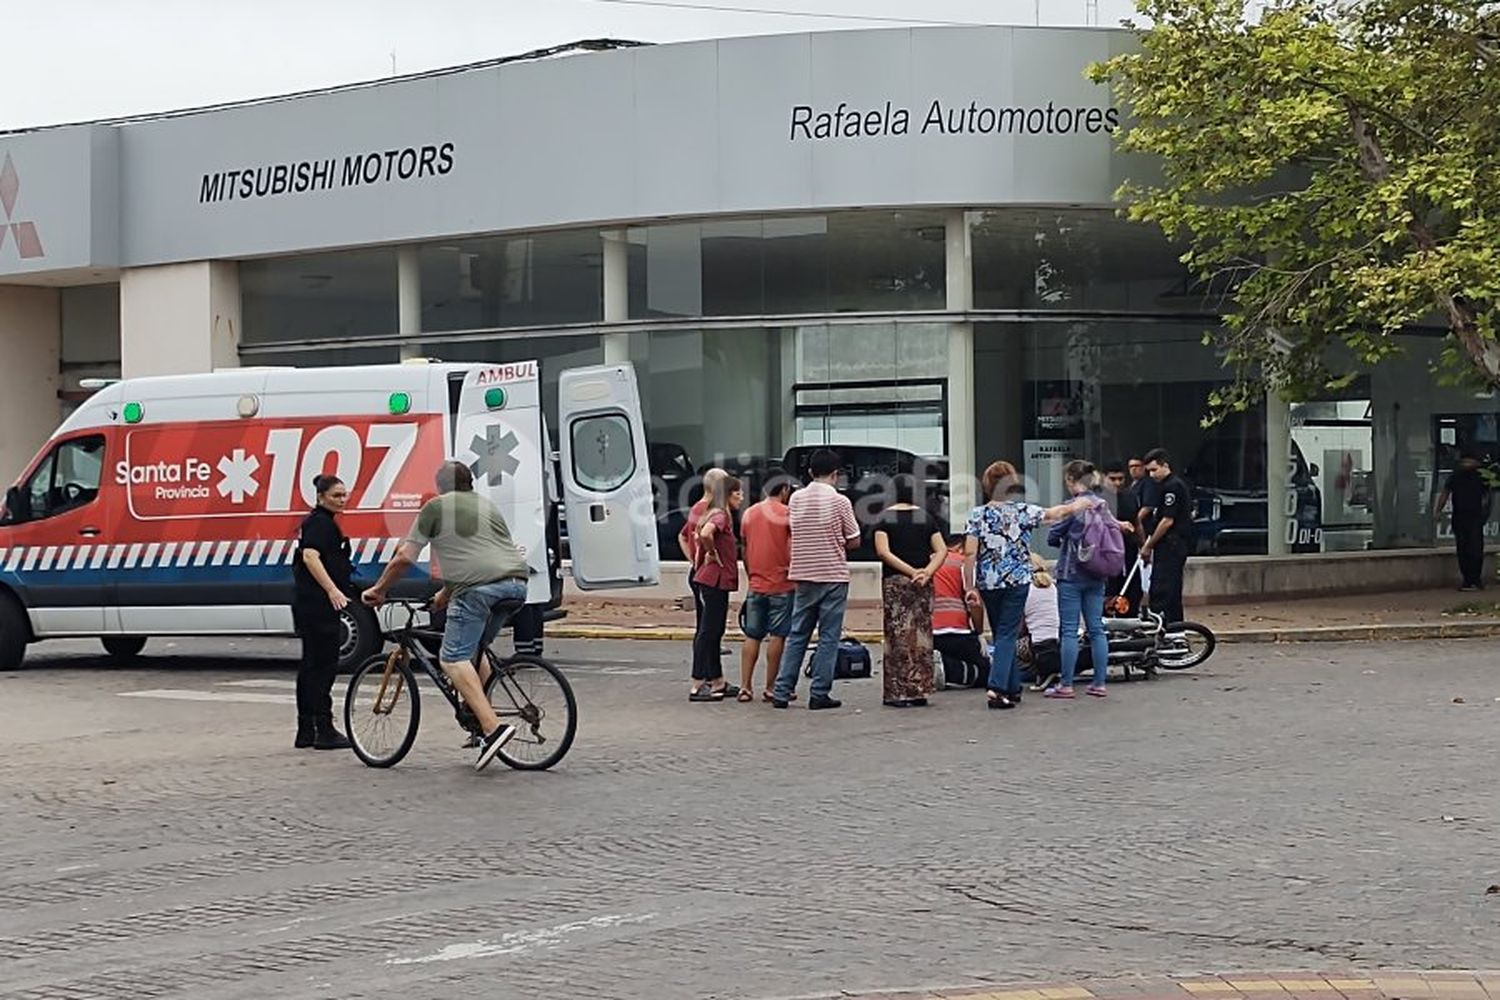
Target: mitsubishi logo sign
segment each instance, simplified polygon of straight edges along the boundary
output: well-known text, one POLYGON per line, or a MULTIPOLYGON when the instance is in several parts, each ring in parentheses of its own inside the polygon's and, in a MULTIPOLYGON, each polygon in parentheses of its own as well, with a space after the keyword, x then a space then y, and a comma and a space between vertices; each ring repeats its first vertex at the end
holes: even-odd
POLYGON ((10 155, 6 153, 0 168, 0 209, 4 212, 5 221, 0 227, 0 255, 5 251, 8 237, 13 237, 19 257, 23 259, 42 258, 45 254, 35 223, 31 221, 15 221, 15 208, 20 188, 20 180, 10 155))

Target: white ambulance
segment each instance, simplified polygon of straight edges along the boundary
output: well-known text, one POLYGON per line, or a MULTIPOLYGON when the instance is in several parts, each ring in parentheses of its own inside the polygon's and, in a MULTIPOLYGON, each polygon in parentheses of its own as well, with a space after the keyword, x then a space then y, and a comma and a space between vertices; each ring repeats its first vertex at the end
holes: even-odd
MULTIPOLYGON (((130 659, 154 636, 291 634, 292 563, 299 524, 314 502, 313 477, 330 472, 347 482, 351 497, 339 524, 351 541, 356 580, 375 579, 434 490, 434 473, 445 459, 460 459, 475 472, 475 488, 497 505, 531 564, 530 603, 549 603, 557 571, 546 540, 556 494, 547 487, 556 467, 569 528, 572 576, 583 590, 646 586, 658 580, 658 555, 646 445, 634 372, 628 365, 564 370, 559 379, 559 454, 549 448, 537 363, 424 363, 308 369, 253 368, 116 382, 98 391, 65 421, 8 493, 0 523, 0 670, 18 667, 30 642, 63 637, 98 637, 117 659, 130 659)), ((355 601, 346 612, 341 664, 350 667, 377 649, 381 641, 376 616, 355 601)), ((424 595, 435 590, 426 553, 395 594, 424 595)))

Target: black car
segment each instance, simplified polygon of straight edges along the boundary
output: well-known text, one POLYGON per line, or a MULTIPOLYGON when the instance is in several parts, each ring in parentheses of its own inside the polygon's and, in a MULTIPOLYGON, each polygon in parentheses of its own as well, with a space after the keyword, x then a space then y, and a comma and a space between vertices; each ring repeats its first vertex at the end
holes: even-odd
POLYGON ((946 530, 949 516, 949 464, 945 459, 927 458, 905 450, 883 446, 834 444, 796 446, 788 450, 782 460, 782 466, 802 483, 811 481, 809 465, 813 452, 827 447, 838 453, 843 462, 837 486, 838 491, 851 499, 863 536, 860 547, 850 552, 850 559, 858 561, 872 561, 877 558, 874 551, 871 528, 884 507, 893 501, 891 482, 897 475, 909 475, 915 478, 918 488, 917 503, 924 508, 942 530, 946 530))
MULTIPOLYGON (((1207 555, 1260 554, 1267 553, 1268 495, 1264 437, 1253 433, 1254 421, 1236 421, 1222 426, 1202 444, 1185 472, 1193 495, 1196 552, 1207 555)), ((1317 483, 1318 467, 1308 463, 1296 442, 1292 440, 1289 457, 1288 503, 1292 520, 1288 541, 1291 552, 1316 552, 1321 550, 1322 497, 1317 483)))

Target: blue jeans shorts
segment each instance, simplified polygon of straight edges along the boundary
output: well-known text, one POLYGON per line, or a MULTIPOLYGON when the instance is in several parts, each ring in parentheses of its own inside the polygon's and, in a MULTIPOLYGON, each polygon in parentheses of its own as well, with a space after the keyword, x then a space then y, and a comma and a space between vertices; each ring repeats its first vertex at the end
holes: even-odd
POLYGON ((472 662, 480 650, 489 646, 505 623, 505 619, 496 613, 496 606, 503 602, 525 602, 528 588, 525 579, 506 579, 467 588, 452 598, 448 604, 440 656, 441 662, 454 663, 472 662))
POLYGON ((767 594, 751 591, 747 596, 743 606, 742 629, 747 638, 758 641, 770 636, 784 638, 789 636, 795 592, 788 592, 780 594, 767 594))

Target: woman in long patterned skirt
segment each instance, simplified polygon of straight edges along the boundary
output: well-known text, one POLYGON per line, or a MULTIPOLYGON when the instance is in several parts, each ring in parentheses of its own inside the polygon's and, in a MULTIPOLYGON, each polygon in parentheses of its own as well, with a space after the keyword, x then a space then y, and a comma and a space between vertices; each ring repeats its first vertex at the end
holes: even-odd
POLYGON ((884 638, 882 668, 884 704, 891 707, 923 706, 934 687, 931 578, 942 565, 947 555, 943 537, 927 513, 915 504, 915 478, 901 475, 894 480, 895 502, 884 509, 874 528, 874 545, 883 567, 884 638))

